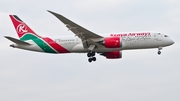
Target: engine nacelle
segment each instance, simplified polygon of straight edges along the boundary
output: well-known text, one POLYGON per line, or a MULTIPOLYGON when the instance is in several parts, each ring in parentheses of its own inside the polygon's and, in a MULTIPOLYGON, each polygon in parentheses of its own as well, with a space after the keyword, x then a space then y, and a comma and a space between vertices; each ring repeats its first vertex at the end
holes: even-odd
POLYGON ((118 48, 122 47, 122 43, 120 39, 120 37, 107 37, 105 38, 104 39, 104 44, 106 48, 118 48))
POLYGON ((101 55, 103 55, 108 59, 117 59, 122 58, 122 52, 120 51, 114 51, 112 52, 106 52, 101 55))

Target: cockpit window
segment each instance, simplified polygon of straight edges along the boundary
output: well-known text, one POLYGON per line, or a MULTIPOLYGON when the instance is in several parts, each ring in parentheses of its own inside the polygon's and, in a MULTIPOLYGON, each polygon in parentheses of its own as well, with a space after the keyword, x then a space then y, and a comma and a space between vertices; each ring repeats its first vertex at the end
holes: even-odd
POLYGON ((164 37, 169 37, 166 35, 164 35, 164 37))

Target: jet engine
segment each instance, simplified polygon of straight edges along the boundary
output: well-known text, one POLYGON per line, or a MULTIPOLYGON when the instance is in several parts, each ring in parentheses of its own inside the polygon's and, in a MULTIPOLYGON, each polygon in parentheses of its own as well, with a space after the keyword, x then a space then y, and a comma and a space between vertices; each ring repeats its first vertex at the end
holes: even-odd
POLYGON ((118 48, 122 47, 122 43, 120 39, 120 37, 107 37, 105 38, 104 39, 104 46, 107 48, 118 48))
POLYGON ((120 51, 115 51, 111 52, 107 52, 100 54, 106 57, 108 59, 117 59, 122 58, 122 52, 120 51))

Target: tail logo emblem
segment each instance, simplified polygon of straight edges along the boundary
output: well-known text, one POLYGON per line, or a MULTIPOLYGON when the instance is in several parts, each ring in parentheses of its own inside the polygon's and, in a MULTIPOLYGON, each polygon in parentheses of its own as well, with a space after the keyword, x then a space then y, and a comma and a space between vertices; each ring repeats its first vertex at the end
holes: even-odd
POLYGON ((23 24, 19 24, 17 27, 17 29, 16 29, 19 34, 22 34, 28 32, 27 27, 27 26, 23 24))

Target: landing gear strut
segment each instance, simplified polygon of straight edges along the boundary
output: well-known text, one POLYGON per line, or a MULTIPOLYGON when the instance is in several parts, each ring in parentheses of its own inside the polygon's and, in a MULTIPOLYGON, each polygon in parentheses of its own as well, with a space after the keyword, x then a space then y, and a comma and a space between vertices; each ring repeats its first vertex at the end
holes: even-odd
POLYGON ((162 49, 162 47, 159 47, 158 50, 158 55, 162 54, 161 53, 160 49, 161 51, 162 49))
POLYGON ((96 61, 96 57, 93 56, 95 56, 95 52, 91 51, 87 53, 87 56, 90 58, 88 60, 89 62, 96 61))

